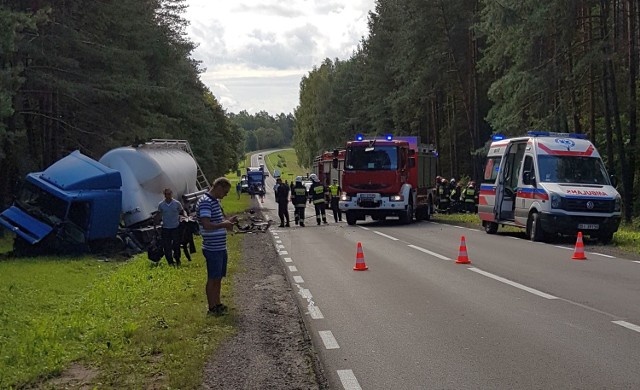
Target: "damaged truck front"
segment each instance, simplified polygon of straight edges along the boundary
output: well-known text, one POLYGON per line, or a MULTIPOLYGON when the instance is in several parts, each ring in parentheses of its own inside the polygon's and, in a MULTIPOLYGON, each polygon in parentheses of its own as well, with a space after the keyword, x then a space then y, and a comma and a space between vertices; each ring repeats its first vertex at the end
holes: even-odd
MULTIPOLYGON (((52 253, 104 252, 116 253, 125 251, 129 254, 142 251, 155 237, 154 215, 165 188, 172 188, 177 199, 182 201, 186 209, 204 191, 199 189, 198 177, 199 168, 186 141, 156 140, 136 147, 125 147, 112 150, 96 161, 78 151, 73 152, 41 172, 28 174, 23 185, 12 206, 0 214, 0 225, 15 234, 14 251, 17 255, 34 255, 52 253)), ((208 186, 205 179, 202 184, 208 186)))

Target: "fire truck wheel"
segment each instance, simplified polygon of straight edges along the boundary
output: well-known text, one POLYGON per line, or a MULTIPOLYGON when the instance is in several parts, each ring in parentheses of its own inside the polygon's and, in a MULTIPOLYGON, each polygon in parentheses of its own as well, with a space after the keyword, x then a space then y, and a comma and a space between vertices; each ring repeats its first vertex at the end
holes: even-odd
POLYGON ((353 212, 349 211, 347 211, 346 214, 346 220, 349 226, 350 225, 355 225, 357 221, 357 219, 353 212))
POLYGON ((527 232, 529 237, 531 241, 538 242, 544 240, 544 233, 540 225, 539 214, 536 212, 532 212, 529 217, 527 227, 527 232))
POLYGON ((498 224, 493 222, 485 222, 483 223, 485 231, 488 234, 493 234, 497 233, 498 229, 498 224))
POLYGON ((409 224, 413 222, 414 210, 413 205, 410 201, 405 211, 400 217, 400 222, 404 224, 409 224))

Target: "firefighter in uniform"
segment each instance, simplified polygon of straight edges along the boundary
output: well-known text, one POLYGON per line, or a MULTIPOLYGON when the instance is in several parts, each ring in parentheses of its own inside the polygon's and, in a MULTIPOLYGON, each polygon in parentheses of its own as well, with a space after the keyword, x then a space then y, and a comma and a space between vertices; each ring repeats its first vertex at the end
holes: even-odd
POLYGON ((322 218, 322 222, 327 223, 325 210, 326 206, 325 195, 326 191, 326 187, 320 182, 316 174, 311 174, 310 177, 312 183, 309 189, 309 202, 314 204, 317 224, 320 225, 322 218))
POLYGON ((441 179, 441 184, 438 190, 439 192, 439 212, 445 213, 449 212, 450 199, 449 198, 450 195, 448 181, 444 178, 441 179))
POLYGON ((339 208, 339 200, 341 191, 341 187, 338 184, 338 180, 333 178, 333 183, 329 186, 330 202, 331 208, 333 212, 334 219, 336 223, 342 220, 342 214, 339 208))
POLYGON ((294 214, 295 224, 304 227, 306 202, 307 202, 308 194, 306 188, 302 183, 302 176, 297 176, 295 180, 295 185, 291 187, 291 201, 294 206, 294 214))
POLYGON ((465 211, 469 213, 474 213, 475 211, 475 196, 476 194, 475 183, 474 181, 470 181, 464 191, 464 203, 465 211))

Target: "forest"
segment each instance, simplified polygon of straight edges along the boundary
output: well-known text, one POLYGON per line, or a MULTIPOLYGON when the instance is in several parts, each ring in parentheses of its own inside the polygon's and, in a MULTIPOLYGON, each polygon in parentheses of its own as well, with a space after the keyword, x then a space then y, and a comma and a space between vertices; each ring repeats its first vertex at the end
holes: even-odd
POLYGON ((637 111, 640 7, 637 0, 378 0, 369 15, 369 30, 349 59, 326 59, 306 75, 301 82, 299 106, 295 110, 294 146, 301 163, 309 165, 320 152, 342 146, 357 133, 380 135, 388 133, 420 136, 423 143, 433 144, 439 152, 439 174, 446 177, 480 178, 487 146, 492 134, 520 136, 531 130, 586 134, 601 152, 609 173, 616 176, 623 199, 624 218, 628 223, 640 210, 640 197, 633 196, 638 180, 636 157, 638 120, 637 111))
POLYGON ((244 154, 244 131, 229 118, 215 97, 200 80, 201 65, 190 57, 195 45, 184 34, 187 23, 181 16, 186 6, 184 0, 60 1, 33 0, 29 1, 3 1, 0 6, 0 206, 8 205, 25 173, 44 169, 73 150, 77 150, 97 160, 111 148, 135 144, 155 138, 199 140, 190 144, 199 163, 207 176, 221 175, 235 167, 244 154))

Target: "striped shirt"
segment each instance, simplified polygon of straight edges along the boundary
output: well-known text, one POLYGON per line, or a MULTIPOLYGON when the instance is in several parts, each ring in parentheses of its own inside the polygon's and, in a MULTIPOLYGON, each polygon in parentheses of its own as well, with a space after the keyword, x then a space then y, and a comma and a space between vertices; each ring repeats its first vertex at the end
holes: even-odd
POLYGON ((203 238, 203 250, 214 251, 219 251, 226 250, 226 229, 222 228, 211 230, 205 230, 200 221, 201 218, 209 218, 212 224, 218 224, 224 221, 224 217, 223 212, 219 200, 212 197, 209 193, 205 193, 198 201, 196 207, 198 221, 200 225, 200 231, 203 238))

